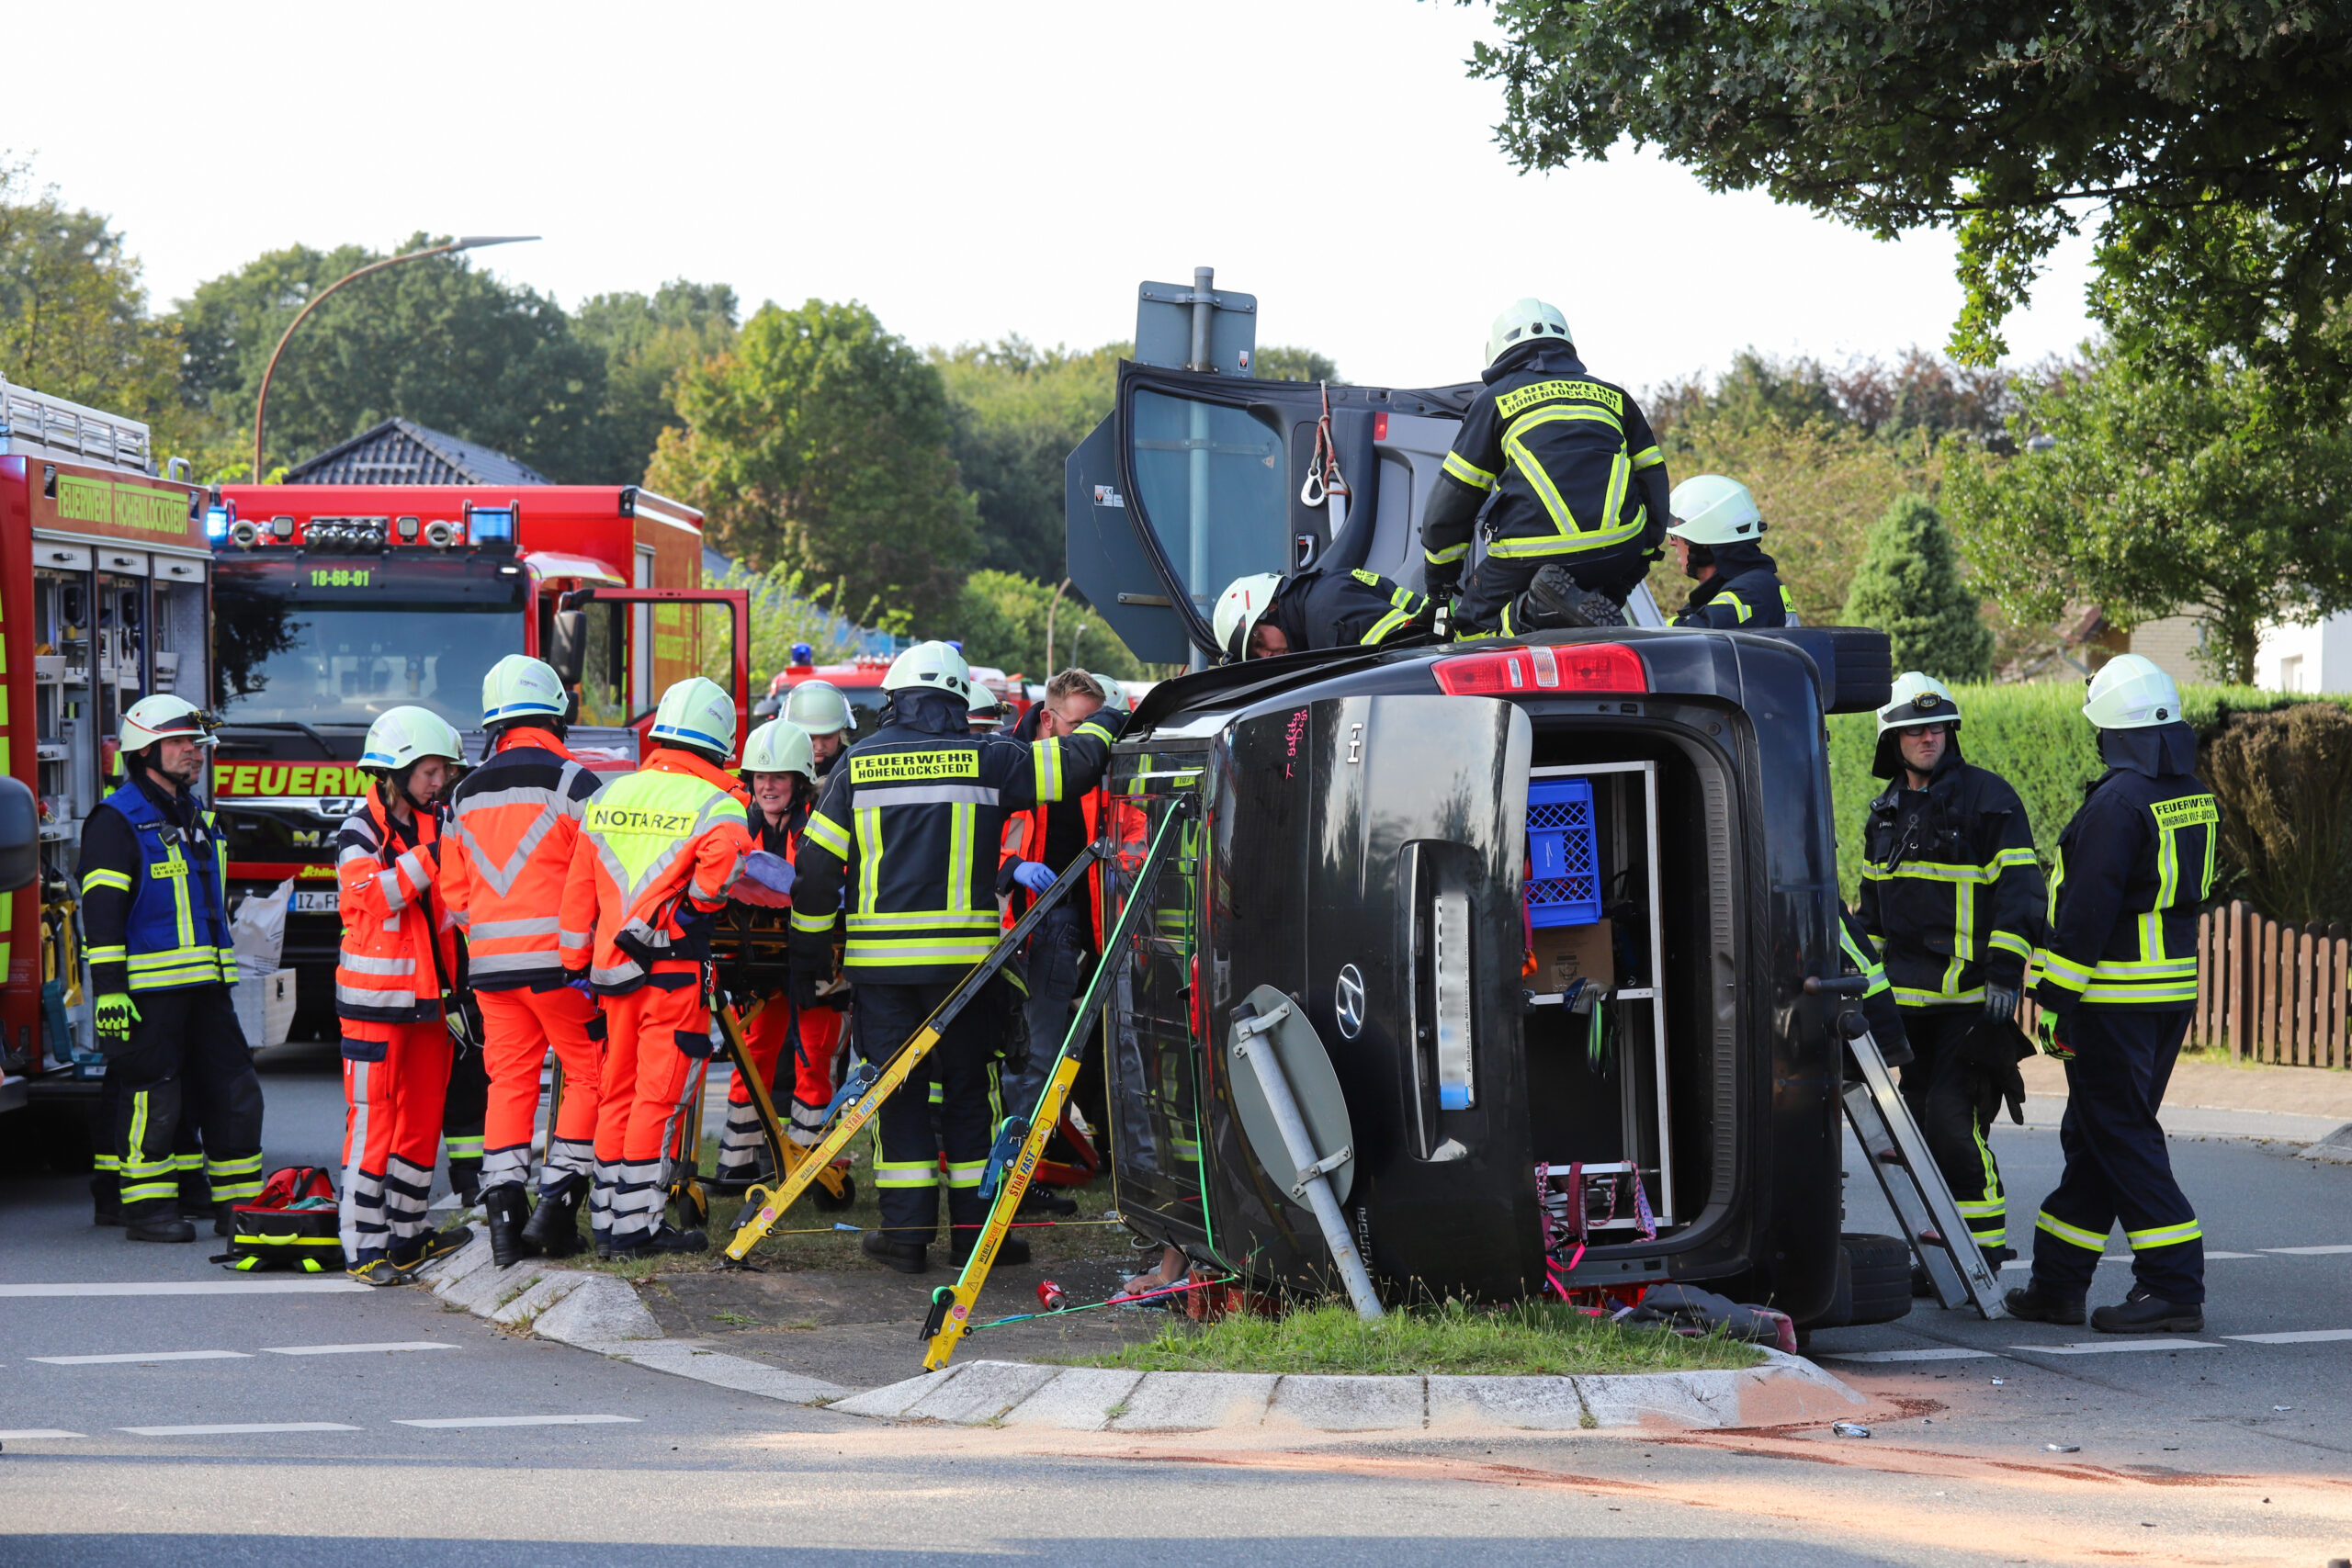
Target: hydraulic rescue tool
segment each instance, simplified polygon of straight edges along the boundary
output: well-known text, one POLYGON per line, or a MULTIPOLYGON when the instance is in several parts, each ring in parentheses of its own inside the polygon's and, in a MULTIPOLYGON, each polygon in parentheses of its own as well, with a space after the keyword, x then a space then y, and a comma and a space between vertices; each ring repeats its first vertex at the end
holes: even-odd
MULTIPOLYGON (((722 1005, 713 1010, 721 1029, 730 1061, 746 1085, 778 1178, 788 1178, 807 1156, 802 1147, 786 1136, 776 1115, 768 1088, 752 1062, 741 1024, 765 1006, 781 1005, 772 998, 764 1003, 757 1003, 741 1018, 731 1005, 722 1005)), ((820 1206, 836 1209, 847 1206, 854 1195, 849 1179, 841 1168, 829 1162, 815 1177, 825 1195, 818 1200, 820 1206)), ((746 1202, 764 1201, 773 1190, 761 1185, 748 1189, 746 1202)))
MULTIPOLYGON (((1146 896, 1153 879, 1181 840, 1181 828, 1197 807, 1192 796, 1179 796, 1155 831, 1127 897, 1102 944, 1103 960, 1098 964, 1035 1106, 1027 1116, 1010 1116, 1001 1126, 982 1182, 982 1193, 995 1190, 989 1213, 955 1285, 938 1287, 922 1335, 928 1342, 923 1364, 927 1371, 944 1367, 967 1333, 969 1315, 1049 1137, 1058 1122, 1099 1016, 1112 992, 1112 980, 1121 966, 1131 933, 1151 902, 1146 896)), ((1049 899, 1061 890, 1057 883, 1049 899)))
POLYGON ((897 1052, 881 1063, 864 1061, 849 1075, 827 1112, 829 1131, 794 1167, 776 1188, 762 1196, 755 1210, 747 1200, 746 1217, 726 1251, 726 1265, 740 1266, 791 1205, 825 1170, 940 1041, 948 1026, 1022 946, 1047 913, 1073 891, 1102 853, 1091 843, 956 986, 897 1052))

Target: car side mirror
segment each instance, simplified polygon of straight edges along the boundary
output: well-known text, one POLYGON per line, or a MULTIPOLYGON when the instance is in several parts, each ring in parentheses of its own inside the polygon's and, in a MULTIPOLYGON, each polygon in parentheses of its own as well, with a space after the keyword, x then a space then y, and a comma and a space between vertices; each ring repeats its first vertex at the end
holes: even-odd
POLYGON ((12 893, 33 885, 40 877, 40 823, 38 801, 32 790, 12 775, 0 775, 0 893, 12 893))
POLYGON ((587 612, 580 610, 558 610, 552 616, 547 660, 565 687, 576 686, 583 677, 589 631, 587 612))

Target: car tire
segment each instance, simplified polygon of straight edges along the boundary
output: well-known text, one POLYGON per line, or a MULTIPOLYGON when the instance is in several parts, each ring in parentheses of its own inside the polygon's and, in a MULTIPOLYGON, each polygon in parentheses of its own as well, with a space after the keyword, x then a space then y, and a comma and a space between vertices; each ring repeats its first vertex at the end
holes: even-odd
POLYGON ((1850 1302, 1845 1322, 1853 1325, 1892 1321, 1908 1314, 1912 1306, 1911 1272, 1912 1256, 1909 1245, 1898 1237, 1869 1233, 1847 1233, 1840 1237, 1851 1275, 1850 1302))

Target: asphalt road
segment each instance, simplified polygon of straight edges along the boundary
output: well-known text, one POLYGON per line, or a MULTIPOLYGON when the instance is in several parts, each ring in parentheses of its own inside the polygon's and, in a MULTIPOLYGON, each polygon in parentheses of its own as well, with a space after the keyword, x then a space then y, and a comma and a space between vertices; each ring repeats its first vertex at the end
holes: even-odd
MULTIPOLYGON (((344 1289, 344 1281, 236 1278, 205 1262, 211 1247, 144 1247, 92 1228, 78 1178, 0 1178, 0 1559, 9 1564, 532 1564, 961 1563, 978 1554, 1071 1564, 1164 1564, 1201 1554, 1303 1565, 1494 1562, 1900 1564, 2079 1562, 2325 1563, 2352 1546, 2352 1168, 2294 1161, 2287 1149, 2235 1140, 2177 1140, 2174 1155, 2215 1248, 2208 1333, 2154 1349, 2063 1353, 2096 1335, 1922 1308, 1897 1324, 1818 1335, 1813 1352, 1875 1398, 1870 1439, 1836 1438, 1821 1429, 1526 1439, 1314 1440, 1261 1434, 1159 1438, 890 1427, 756 1399, 559 1346, 507 1337, 413 1290, 344 1289), (2344 1334, 2286 1343, 2241 1336, 2344 1334)), ((329 1160, 341 1111, 331 1058, 297 1054, 267 1075, 270 1163, 329 1160)), ((1997 1136, 2020 1240, 2057 1165, 2054 1134, 2006 1128, 1997 1136)), ((1883 1228, 1868 1177, 1854 1165, 1849 1228, 1883 1228)))

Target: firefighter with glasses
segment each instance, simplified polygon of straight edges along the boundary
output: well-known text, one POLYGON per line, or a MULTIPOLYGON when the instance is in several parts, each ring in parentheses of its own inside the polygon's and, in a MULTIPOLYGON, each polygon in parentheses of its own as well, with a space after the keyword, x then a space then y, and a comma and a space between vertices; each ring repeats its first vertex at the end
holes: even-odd
POLYGON ((2000 777, 1961 758, 1961 712, 1948 687, 1915 671, 1896 681, 1890 703, 1879 712, 1874 773, 1891 784, 1868 808, 1859 907, 1860 922, 1880 948, 1915 1059, 1902 1068, 1902 1092, 1974 1238, 1994 1268, 2016 1255, 2007 1245, 2007 1201, 1986 1133, 2013 1085, 2023 1041, 2013 1023, 2040 921, 2043 886, 2026 809, 2016 790, 2000 777))
MULTIPOLYGON (((891 703, 885 725, 846 752, 806 825, 798 852, 791 922, 796 987, 831 974, 836 921, 846 923, 845 971, 855 983, 854 1026, 860 1055, 884 1062, 911 1035, 969 968, 990 953, 1000 933, 995 887, 1005 817, 1038 803, 1074 799, 1096 786, 1108 761, 1112 732, 1090 716, 1069 733, 1026 744, 966 731, 972 681, 963 655, 944 642, 924 642, 898 656, 882 682, 891 703)), ((964 1008, 923 1063, 880 1111, 882 1154, 875 1168, 883 1224, 862 1240, 867 1254, 899 1272, 922 1273, 936 1227, 939 1171, 944 1153, 953 1258, 967 1258, 987 1212, 978 1191, 1000 1115, 988 1006, 964 1008), (935 1080, 941 1092, 936 1129, 928 1089, 935 1080)), ((997 1254, 1000 1263, 1026 1260, 1027 1245, 1014 1236, 997 1254)))
POLYGON ((161 1243, 194 1240, 195 1227, 181 1213, 182 1146, 194 1154, 185 1125, 200 1127, 216 1234, 229 1235, 229 1211, 261 1190, 263 1095, 230 995, 238 972, 226 908, 226 849, 213 815, 196 795, 213 740, 194 704, 159 694, 144 698, 124 714, 118 739, 126 781, 105 798, 84 824, 78 877, 98 1043, 107 1060, 105 1138, 118 1176, 121 1218, 129 1239, 161 1243))
POLYGON ((2102 1333, 2201 1332, 2205 1290, 2201 1224, 2174 1176, 2157 1114, 2197 998, 2197 917, 2214 883, 2220 818, 2216 798, 2193 772, 2197 747, 2173 680, 2146 657, 2124 654, 2105 664, 2090 682, 2084 716, 2097 728, 2103 773, 2059 839, 2045 941, 2033 955, 2041 1050, 2062 1061, 2070 1090, 2060 1130, 2065 1169, 2037 1216, 2031 1281, 2006 1297, 2012 1315, 2071 1325, 2084 1322, 2086 1295, 2110 1232, 2120 1224, 2131 1247, 2134 1282, 2124 1302, 2089 1312, 2090 1325, 2102 1333))

